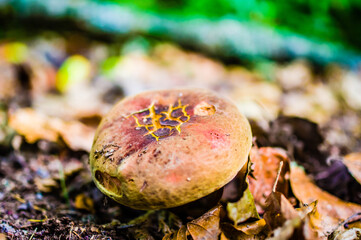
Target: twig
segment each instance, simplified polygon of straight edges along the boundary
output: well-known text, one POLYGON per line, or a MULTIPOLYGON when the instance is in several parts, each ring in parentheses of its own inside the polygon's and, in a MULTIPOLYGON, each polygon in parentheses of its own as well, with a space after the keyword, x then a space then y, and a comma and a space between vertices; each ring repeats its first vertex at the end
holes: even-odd
POLYGON ((357 212, 359 213, 356 213, 349 217, 345 220, 338 224, 338 226, 334 228, 332 232, 334 232, 340 227, 343 225, 348 224, 350 222, 356 221, 354 219, 354 218, 360 216, 361 216, 361 212, 357 212))
POLYGON ((79 234, 74 231, 71 231, 80 239, 82 239, 80 235, 79 237, 79 234))
POLYGON ((275 192, 276 192, 276 188, 279 178, 283 165, 283 161, 281 161, 279 165, 278 171, 277 172, 277 176, 275 181, 273 187, 272 191, 275 192))
POLYGON ((29 239, 30 240, 32 240, 34 236, 37 231, 37 228, 35 228, 34 232, 32 234, 29 239))

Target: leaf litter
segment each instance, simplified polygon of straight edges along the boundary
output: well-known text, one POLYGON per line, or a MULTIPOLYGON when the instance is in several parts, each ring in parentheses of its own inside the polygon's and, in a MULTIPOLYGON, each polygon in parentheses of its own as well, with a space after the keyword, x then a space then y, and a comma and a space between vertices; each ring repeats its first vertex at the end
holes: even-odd
POLYGON ((255 68, 236 63, 232 67, 198 53, 182 49, 169 43, 155 43, 148 52, 130 52, 114 56, 113 50, 122 46, 90 41, 74 32, 75 36, 71 42, 61 36, 42 38, 34 42, 5 42, 0 44, 0 49, 17 48, 25 52, 20 56, 0 56, 0 143, 0 238, 27 239, 306 239, 360 239, 361 194, 360 177, 361 128, 360 99, 354 90, 359 87, 360 77, 358 73, 337 65, 329 65, 318 71, 308 60, 296 60, 285 63, 272 62, 273 71, 264 76, 255 68), (99 192, 92 182, 87 162, 94 132, 101 118, 115 102, 128 95, 155 88, 180 87, 199 87, 211 89, 231 99, 251 122, 254 140, 249 163, 234 180, 224 187, 221 202, 216 199, 206 207, 195 204, 197 214, 168 210, 146 212, 129 209, 114 202, 99 192), (113 64, 104 71, 104 67, 112 58, 113 64), (50 49, 46 58, 40 49, 50 49), (84 49, 81 53, 76 50, 80 45, 84 49))

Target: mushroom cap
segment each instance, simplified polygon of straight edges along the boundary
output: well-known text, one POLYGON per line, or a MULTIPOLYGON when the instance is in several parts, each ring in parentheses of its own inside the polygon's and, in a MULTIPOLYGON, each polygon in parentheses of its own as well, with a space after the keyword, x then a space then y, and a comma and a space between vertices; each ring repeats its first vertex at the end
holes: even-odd
POLYGON ((93 179, 96 185, 102 192, 118 202, 129 207, 142 210, 168 208, 179 206, 201 198, 219 189, 232 180, 246 162, 252 143, 252 136, 250 126, 247 120, 238 110, 234 104, 210 91, 198 89, 180 89, 178 90, 164 90, 144 92, 132 97, 125 98, 114 106, 112 110, 103 118, 97 130, 90 155, 90 165, 93 179))

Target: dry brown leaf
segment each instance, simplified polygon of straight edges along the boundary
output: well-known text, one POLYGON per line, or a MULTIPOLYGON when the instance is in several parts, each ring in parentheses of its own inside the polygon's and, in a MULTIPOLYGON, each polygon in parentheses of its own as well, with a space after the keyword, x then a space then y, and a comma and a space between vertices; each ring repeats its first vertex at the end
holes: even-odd
POLYGON ((327 235, 333 231, 337 227, 338 223, 346 219, 356 213, 361 211, 361 206, 357 204, 346 202, 318 188, 306 174, 302 168, 296 165, 291 166, 291 185, 294 195, 303 203, 310 203, 316 200, 318 201, 317 208, 317 212, 312 215, 311 216, 310 220, 315 229, 322 233, 320 236, 327 235))
POLYGON ((192 221, 187 224, 187 229, 190 234, 194 240, 207 239, 211 240, 212 239, 218 239, 218 237, 221 231, 220 230, 220 215, 221 207, 220 205, 212 209, 200 217, 192 221))
POLYGON ((346 166, 354 178, 361 184, 361 153, 352 153, 345 156, 343 162, 346 166))
POLYGON ((252 163, 253 176, 257 179, 255 179, 249 176, 248 178, 249 184, 249 188, 254 197, 259 212, 262 212, 264 210, 267 197, 271 194, 273 186, 276 180, 278 170, 281 160, 283 163, 283 167, 281 171, 280 176, 278 180, 276 191, 283 193, 286 197, 288 193, 289 182, 288 184, 289 176, 289 160, 286 153, 283 149, 278 148, 264 147, 261 148, 253 147, 250 154, 250 158, 252 163))
POLYGON ((243 231, 242 232, 248 235, 256 235, 260 233, 264 228, 266 226, 266 222, 264 219, 260 219, 254 222, 246 223, 244 223, 233 227, 239 231, 243 231))
POLYGON ((272 192, 269 196, 266 201, 267 207, 265 211, 264 218, 267 223, 267 225, 269 225, 271 229, 275 229, 282 226, 287 220, 298 218, 299 216, 298 212, 296 211, 292 205, 286 198, 284 195, 278 192, 272 192))
POLYGON ((226 240, 251 240, 256 239, 258 240, 265 239, 266 235, 262 233, 262 231, 258 234, 255 235, 251 234, 249 235, 243 232, 244 231, 237 230, 235 226, 229 223, 222 223, 222 231, 221 238, 225 239, 226 240))
POLYGON ((270 240, 278 240, 297 239, 304 239, 303 236, 302 232, 296 233, 294 232, 302 226, 302 221, 300 217, 295 217, 297 218, 290 219, 285 221, 283 225, 280 227, 275 229, 273 233, 273 236, 269 238, 266 239, 270 240))
POLYGON ((220 227, 220 217, 221 207, 222 206, 218 205, 207 212, 198 218, 190 222, 183 226, 177 231, 173 233, 165 235, 162 240, 188 240, 187 236, 191 236, 193 240, 210 239, 217 239, 221 232, 220 227))
POLYGON ((27 108, 23 109, 19 109, 14 113, 10 114, 9 121, 9 125, 16 130, 19 134, 23 135, 28 143, 35 143, 37 140, 44 139, 55 142, 58 138, 58 134, 51 127, 46 116, 37 113, 32 109, 27 108))
POLYGON ((30 108, 23 108, 25 109, 20 109, 15 112, 10 114, 9 121, 9 125, 21 135, 23 135, 28 143, 34 143, 39 140, 43 139, 54 142, 58 140, 60 136, 70 148, 74 150, 81 150, 90 151, 95 131, 94 129, 76 121, 66 122, 58 118, 52 118, 37 112, 30 108))
POLYGON ((172 234, 170 233, 168 234, 167 234, 161 239, 164 240, 171 240, 175 238, 172 238, 172 234))
POLYGON ((229 238, 228 239, 222 231, 220 238, 220 240, 228 240, 229 238))
POLYGON ((186 226, 182 226, 179 230, 175 235, 175 238, 172 239, 179 240, 187 240, 187 235, 189 235, 189 233, 187 231, 186 226))
POLYGON ((320 239, 317 230, 319 230, 315 224, 319 217, 316 206, 317 206, 317 201, 311 203, 311 204, 302 206, 301 208, 295 209, 290 202, 286 199, 284 195, 278 192, 272 192, 267 200, 268 206, 264 215, 267 224, 273 231, 270 239, 306 239, 313 240, 320 239))

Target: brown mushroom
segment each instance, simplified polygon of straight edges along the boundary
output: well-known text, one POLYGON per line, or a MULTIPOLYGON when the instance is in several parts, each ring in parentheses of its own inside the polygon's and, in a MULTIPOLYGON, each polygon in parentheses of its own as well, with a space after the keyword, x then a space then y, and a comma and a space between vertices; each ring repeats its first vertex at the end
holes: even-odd
POLYGON ((145 210, 150 209, 173 208, 197 200, 221 188, 233 178, 246 162, 251 146, 251 130, 247 119, 239 113, 235 105, 211 92, 206 90, 183 89, 181 90, 166 90, 145 92, 121 101, 103 118, 97 130, 90 155, 90 164, 93 178, 97 187, 105 194, 121 204, 137 209, 145 210))

